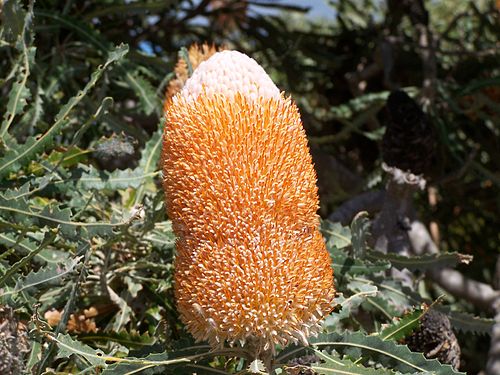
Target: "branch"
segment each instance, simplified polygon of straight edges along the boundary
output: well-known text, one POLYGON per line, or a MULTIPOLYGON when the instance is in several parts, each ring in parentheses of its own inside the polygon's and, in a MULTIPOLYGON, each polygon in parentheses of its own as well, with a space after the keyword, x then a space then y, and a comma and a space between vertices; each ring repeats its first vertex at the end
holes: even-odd
POLYGON ((434 37, 428 26, 421 24, 417 24, 416 29, 419 34, 418 44, 420 48, 420 53, 422 61, 424 81, 423 82, 423 96, 425 104, 431 103, 435 94, 437 78, 437 66, 435 50, 435 42, 434 37))
POLYGON ((386 253, 392 252, 409 256, 410 246, 407 232, 410 228, 410 224, 414 216, 413 199, 413 195, 418 189, 422 189, 426 183, 424 178, 401 170, 395 167, 390 167, 383 163, 382 167, 387 173, 390 178, 386 188, 383 205, 380 212, 372 223, 372 244, 376 250, 386 253))
MULTIPOLYGON (((500 374, 500 297, 498 297, 494 303, 493 307, 496 313, 495 320, 495 324, 492 331, 490 349, 488 354, 488 358, 486 368, 486 375, 493 375, 500 374)), ((495 277, 494 283, 497 289, 500 288, 500 255, 497 258, 495 277)))
POLYGON ((485 310, 493 310, 493 303, 500 298, 500 291, 496 291, 488 285, 468 278, 463 275, 458 271, 448 268, 442 269, 435 269, 427 272, 427 276, 438 284, 444 289, 455 296, 464 299, 485 310))
POLYGON ((343 225, 348 225, 353 219, 356 214, 362 211, 367 211, 370 215, 381 210, 385 197, 385 190, 378 190, 376 191, 371 191, 362 193, 352 198, 337 208, 328 218, 330 221, 339 222, 343 225))
MULTIPOLYGON (((458 271, 448 268, 438 269, 429 270, 426 274, 429 278, 435 282, 452 295, 466 300, 483 309, 492 310, 494 301, 500 298, 500 291, 497 291, 487 284, 483 283, 467 278, 458 271)), ((408 233, 410 242, 412 246, 413 254, 420 255, 427 253, 439 253, 439 250, 430 235, 425 226, 419 221, 414 221, 412 225, 411 229, 408 233)))

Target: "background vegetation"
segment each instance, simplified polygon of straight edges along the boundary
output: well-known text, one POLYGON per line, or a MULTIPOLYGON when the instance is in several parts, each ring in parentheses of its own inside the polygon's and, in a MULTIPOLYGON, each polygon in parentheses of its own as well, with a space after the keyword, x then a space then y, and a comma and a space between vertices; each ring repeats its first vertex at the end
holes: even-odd
POLYGON ((285 349, 276 360, 278 371, 309 371, 301 365, 313 362, 320 373, 338 373, 338 368, 358 374, 398 373, 455 373, 452 369, 400 345, 417 329, 430 304, 447 313, 462 349, 461 370, 473 374, 485 370, 495 307, 464 293, 447 293, 423 276, 431 269, 455 266, 472 254, 473 262, 457 267, 463 276, 481 282, 492 294, 500 285, 500 272, 494 269, 499 254, 500 162, 500 15, 498 1, 350 1, 310 2, 240 1, 110 0, 100 1, 40 0, 34 1, 0 0, 0 324, 3 334, 0 345, 0 373, 90 373, 123 374, 141 370, 145 373, 180 372, 216 373, 245 371, 249 363, 242 353, 208 353, 207 345, 193 343, 179 322, 172 293, 172 265, 174 238, 164 209, 158 162, 161 147, 163 94, 178 57, 185 58, 184 47, 206 41, 245 52, 262 64, 275 82, 298 102, 318 171, 324 232, 333 260, 339 305, 325 321, 325 334, 317 339, 313 358, 308 361, 302 348, 285 349), (438 255, 407 258, 374 252, 369 245, 370 216, 361 213, 348 227, 326 220, 338 207, 364 191, 383 188, 387 178, 381 167, 381 142, 388 120, 384 106, 390 90, 404 88, 419 100, 431 120, 438 149, 426 189, 415 194, 416 211, 442 252, 438 255), (380 274, 390 268, 408 269, 420 280, 416 289, 410 290, 397 279, 380 274))

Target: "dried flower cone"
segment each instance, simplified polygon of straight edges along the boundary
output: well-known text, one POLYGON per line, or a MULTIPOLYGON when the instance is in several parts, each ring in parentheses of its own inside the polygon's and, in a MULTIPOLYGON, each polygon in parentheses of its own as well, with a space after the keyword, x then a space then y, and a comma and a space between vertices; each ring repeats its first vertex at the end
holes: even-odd
POLYGON ((318 331, 320 319, 330 311, 334 295, 333 276, 329 256, 318 228, 318 200, 315 173, 297 107, 288 99, 283 98, 274 84, 255 61, 240 53, 226 51, 217 54, 202 64, 167 108, 163 150, 163 169, 167 208, 177 236, 175 270, 175 293, 181 318, 196 339, 207 340, 215 347, 225 342, 245 344, 256 350, 256 354, 274 350, 274 343, 285 345, 291 342, 307 342, 307 336, 318 331))

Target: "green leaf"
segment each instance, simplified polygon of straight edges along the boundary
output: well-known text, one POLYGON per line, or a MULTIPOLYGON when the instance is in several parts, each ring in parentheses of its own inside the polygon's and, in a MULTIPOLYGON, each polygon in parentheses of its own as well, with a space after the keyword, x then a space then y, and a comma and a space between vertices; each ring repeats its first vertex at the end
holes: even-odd
POLYGON ((185 61, 188 71, 188 77, 192 77, 191 76, 193 73, 193 68, 189 57, 189 53, 187 49, 188 48, 182 47, 179 52, 178 55, 179 58, 185 61))
POLYGON ((367 110, 372 106, 377 105, 382 107, 385 103, 390 92, 387 91, 376 93, 369 93, 355 98, 344 104, 331 108, 330 110, 333 115, 338 118, 348 119, 352 117, 357 113, 363 112, 367 110))
POLYGON ((107 286, 107 290, 110 297, 111 301, 119 307, 119 312, 114 317, 112 324, 112 331, 119 332, 123 327, 126 324, 130 321, 130 316, 132 312, 131 308, 124 299, 115 292, 111 287, 107 286))
POLYGON ((22 63, 23 65, 20 69, 17 80, 13 84, 9 94, 9 99, 7 105, 7 109, 4 114, 4 119, 0 127, 0 139, 5 143, 4 137, 12 123, 16 115, 20 114, 27 104, 27 101, 31 96, 30 90, 26 86, 30 71, 30 65, 33 64, 36 48, 32 47, 23 49, 23 56, 22 63))
POLYGON ((163 135, 163 128, 162 123, 160 123, 157 130, 146 144, 142 152, 140 161, 136 170, 141 170, 144 176, 146 176, 139 187, 136 193, 134 205, 139 205, 142 201, 145 193, 146 183, 151 182, 157 174, 158 168, 158 163, 162 147, 163 135))
POLYGON ((342 334, 333 333, 327 334, 322 334, 317 337, 310 340, 312 345, 320 349, 325 348, 340 350, 348 348, 353 348, 362 353, 363 358, 368 357, 386 367, 390 367, 402 372, 429 372, 439 375, 445 375, 464 374, 454 370, 450 365, 444 365, 433 359, 427 359, 420 353, 411 352, 406 345, 399 345, 392 341, 384 341, 380 337, 372 336, 368 336, 359 332, 346 332, 342 334))
POLYGON ((335 247, 339 249, 342 249, 350 245, 351 245, 351 232, 349 228, 343 226, 339 223, 335 222, 335 223, 326 220, 321 222, 321 231, 325 237, 327 241, 327 246, 331 248, 335 247))
POLYGON ((9 215, 16 223, 23 223, 26 225, 48 226, 54 228, 60 228, 64 235, 74 239, 84 234, 89 238, 96 236, 107 236, 112 234, 114 229, 128 225, 134 217, 126 217, 120 221, 112 219, 111 222, 85 222, 73 221, 70 208, 62 208, 53 204, 46 205, 42 211, 36 211, 28 205, 28 202, 22 198, 18 199, 8 199, 0 194, 0 214, 3 212, 5 216, 9 215))
MULTIPOLYGON (((398 281, 380 276, 374 277, 370 279, 358 276, 356 276, 349 281, 348 288, 351 290, 357 290, 361 285, 368 284, 376 286, 379 292, 377 297, 375 299, 380 298, 389 304, 392 310, 401 313, 408 309, 412 308, 416 305, 420 305, 422 303, 422 299, 416 292, 405 286, 404 286, 398 281)), ((388 318, 392 318, 392 312, 388 318)))
POLYGON ((22 166, 31 160, 34 155, 44 150, 52 143, 54 138, 60 131, 63 127, 69 123, 69 115, 76 105, 86 96, 89 91, 96 83, 105 71, 111 64, 124 56, 128 51, 128 46, 122 44, 109 54, 108 58, 104 65, 99 66, 96 71, 93 72, 89 81, 83 89, 75 96, 71 98, 60 110, 56 116, 54 123, 47 132, 40 137, 30 137, 26 143, 18 147, 7 152, 5 156, 0 159, 0 178, 10 172, 19 170, 22 166))
POLYGON ((77 340, 73 340, 70 335, 64 334, 60 334, 55 338, 50 336, 53 341, 57 344, 59 350, 58 351, 56 358, 68 358, 72 355, 77 355, 85 359, 90 365, 94 366, 98 366, 105 367, 106 365, 105 355, 103 351, 98 349, 94 349, 82 343, 77 340))
POLYGON ((419 326, 419 322, 421 318, 427 311, 417 309, 399 318, 394 318, 392 324, 386 327, 381 331, 379 335, 382 340, 392 340, 397 341, 407 336, 413 332, 419 326))
POLYGON ((453 267, 461 263, 467 264, 474 258, 470 255, 458 253, 456 252, 450 253, 428 254, 420 256, 412 256, 410 257, 393 253, 389 253, 385 254, 377 251, 368 251, 366 254, 366 258, 374 261, 388 261, 395 267, 399 269, 407 269, 411 271, 419 270, 424 271, 431 269, 446 267, 453 267))
POLYGON ((122 331, 120 332, 101 332, 90 334, 85 334, 79 335, 79 340, 83 342, 101 342, 105 344, 111 342, 116 342, 129 348, 139 348, 153 345, 157 341, 156 337, 149 336, 148 334, 140 334, 136 332, 130 332, 122 331))
POLYGON ((22 35, 24 31, 25 23, 25 18, 27 13, 20 5, 21 1, 8 1, 2 3, 1 14, 0 12, 4 32, 1 36, 11 43, 17 41, 22 35))
MULTIPOLYGON (((138 70, 134 71, 134 64, 122 62, 117 65, 122 75, 123 79, 134 92, 139 100, 142 110, 148 115, 155 111, 161 111, 161 107, 160 102, 155 90, 150 83, 139 75, 138 70)), ((37 10, 34 15, 38 16, 50 18, 64 26, 74 30, 84 38, 93 44, 102 52, 106 53, 110 50, 110 46, 109 42, 101 37, 98 32, 90 28, 85 24, 74 18, 63 15, 46 12, 42 10, 37 10)))
POLYGON ((161 105, 159 99, 156 94, 156 91, 149 81, 140 76, 137 72, 135 74, 130 72, 130 70, 124 67, 124 79, 135 92, 140 104, 140 108, 143 110, 146 115, 149 115, 155 111, 159 111, 161 109, 161 105))
POLYGON ((349 275, 372 274, 389 269, 392 265, 388 262, 384 261, 378 261, 374 263, 365 260, 355 259, 350 256, 343 250, 338 249, 334 247, 335 248, 329 250, 332 261, 332 266, 335 272, 334 274, 337 278, 349 275))
POLYGON ((171 221, 166 221, 162 222, 156 222, 153 230, 149 231, 148 234, 143 237, 146 241, 154 243, 158 247, 164 249, 172 249, 175 244, 175 236, 173 232, 172 225, 171 221))
POLYGON ((137 188, 141 186, 146 179, 156 177, 159 173, 158 171, 148 172, 144 172, 141 168, 121 170, 117 170, 113 172, 109 172, 98 170, 91 166, 87 167, 82 167, 84 171, 81 178, 78 179, 77 186, 82 189, 91 190, 89 189, 98 190, 108 190, 113 192, 117 190, 129 188, 137 188))
POLYGON ((459 330, 463 332, 468 332, 476 334, 486 334, 491 335, 492 330, 495 323, 494 319, 485 318, 479 317, 466 313, 456 311, 452 311, 448 308, 443 306, 437 306, 436 309, 446 314, 450 320, 453 328, 459 330))
POLYGON ((370 221, 368 217, 368 213, 364 211, 358 213, 354 218, 351 225, 352 241, 353 253, 356 258, 363 258, 367 250, 367 236, 369 235, 368 231, 370 227, 370 221))
POLYGON ((32 258, 44 249, 47 245, 52 243, 56 237, 56 233, 51 231, 47 233, 43 241, 38 248, 32 251, 27 255, 17 262, 10 266, 8 270, 4 275, 0 276, 0 287, 13 275, 21 268, 28 264, 32 258))
POLYGON ((342 295, 337 296, 335 300, 338 305, 339 303, 341 310, 337 313, 335 312, 326 317, 323 323, 323 325, 328 332, 338 330, 338 326, 341 320, 345 319, 352 315, 353 310, 357 308, 368 296, 375 296, 377 293, 377 288, 372 285, 362 285, 357 292, 347 298, 342 295))
POLYGON ((493 77, 484 79, 480 79, 469 81, 467 85, 464 87, 462 87, 459 93, 457 93, 458 96, 462 96, 469 95, 474 92, 490 86, 498 86, 500 83, 500 76, 495 76, 493 77))
POLYGON ((201 358, 210 354, 210 347, 205 345, 203 346, 197 346, 193 347, 193 350, 182 350, 170 352, 157 353, 151 354, 143 358, 125 358, 117 363, 109 366, 102 374, 105 375, 119 375, 140 373, 148 375, 152 374, 165 373, 179 367, 185 369, 187 365, 195 365, 191 363, 193 357, 197 357, 201 358), (197 353, 196 355, 191 354, 193 351, 197 353))
POLYGON ((315 354, 323 361, 319 364, 313 364, 311 367, 316 373, 324 375, 394 375, 394 372, 386 369, 377 369, 370 367, 365 367, 347 360, 342 359, 337 355, 335 353, 329 354, 323 351, 314 350, 315 354))
POLYGON ((0 297, 14 294, 29 290, 30 288, 37 287, 42 284, 47 284, 52 285, 61 281, 61 279, 71 273, 80 262, 82 256, 62 262, 61 264, 50 264, 42 268, 38 271, 29 273, 26 277, 18 281, 14 289, 5 288, 5 291, 0 292, 0 297))

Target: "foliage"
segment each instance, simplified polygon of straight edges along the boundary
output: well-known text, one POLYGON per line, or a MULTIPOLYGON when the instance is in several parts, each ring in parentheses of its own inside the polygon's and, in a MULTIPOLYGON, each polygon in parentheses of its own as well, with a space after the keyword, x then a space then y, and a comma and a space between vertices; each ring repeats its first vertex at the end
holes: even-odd
MULTIPOLYGON (((363 9, 350 1, 331 2, 332 19, 309 18, 306 7, 277 2, 155 1, 31 1, 7 0, 0 3, 0 304, 12 307, 28 331, 29 352, 22 354, 26 373, 70 373, 100 371, 104 374, 147 373, 234 373, 247 370, 252 360, 243 349, 226 348, 213 352, 205 343, 193 343, 178 319, 173 296, 172 263, 175 239, 164 207, 158 165, 161 149, 163 94, 181 48, 193 42, 214 41, 247 52, 263 64, 280 86, 298 102, 317 162, 323 215, 361 189, 381 185, 380 157, 377 146, 384 131, 384 104, 392 81, 414 95, 420 92, 422 73, 415 29, 403 19, 392 46, 393 69, 378 67, 375 74, 353 86, 344 78, 358 69, 387 58, 380 40, 386 26, 383 2, 369 0, 363 9), (328 178, 322 156, 334 157, 347 170, 328 178)), ((492 263, 498 243, 499 151, 500 96, 497 40, 500 33, 499 15, 493 4, 470 2, 454 15, 452 0, 428 8, 447 17, 430 17, 437 34, 435 95, 427 108, 435 126, 441 146, 436 185, 442 192, 440 207, 420 210, 424 217, 442 223, 443 253, 410 258, 376 252, 368 245, 369 217, 359 214, 349 228, 325 220, 321 225, 334 267, 338 306, 324 320, 324 334, 312 340, 311 348, 296 347, 278 348, 275 368, 283 373, 304 366, 293 361, 313 354, 313 370, 324 374, 457 373, 449 366, 425 358, 398 343, 418 326, 420 318, 441 293, 428 285, 413 291, 388 274, 393 267, 417 272, 462 263, 476 255, 469 273, 488 282, 492 280, 492 263)), ((493 322, 483 313, 446 297, 448 305, 432 307, 449 313, 453 327, 467 335, 488 333, 493 322)))

